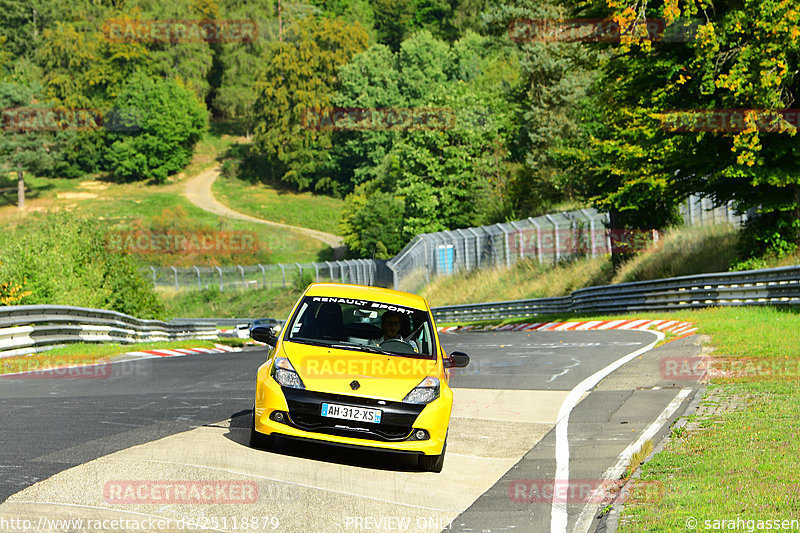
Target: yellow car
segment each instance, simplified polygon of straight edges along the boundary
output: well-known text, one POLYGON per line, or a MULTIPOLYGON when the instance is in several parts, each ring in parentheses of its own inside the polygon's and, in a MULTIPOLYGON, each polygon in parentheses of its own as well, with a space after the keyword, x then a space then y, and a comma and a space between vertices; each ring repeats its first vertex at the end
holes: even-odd
POLYGON ((443 354, 428 302, 420 296, 382 288, 318 282, 309 286, 295 305, 281 332, 277 337, 266 327, 255 326, 251 331, 252 338, 271 346, 268 360, 258 369, 253 421, 250 442, 252 447, 269 448, 274 444, 274 437, 310 439, 351 447, 364 447, 417 455, 419 467, 425 471, 441 472, 454 393, 448 386, 450 368, 467 366, 470 358, 464 353, 443 354))

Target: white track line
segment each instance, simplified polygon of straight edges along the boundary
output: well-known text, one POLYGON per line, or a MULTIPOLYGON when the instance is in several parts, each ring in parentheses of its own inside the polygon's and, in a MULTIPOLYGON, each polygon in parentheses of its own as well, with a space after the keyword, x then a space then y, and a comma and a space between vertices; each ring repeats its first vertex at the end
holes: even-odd
MULTIPOLYGON (((585 379, 570 391, 559 410, 556 426, 556 463, 555 482, 560 483, 568 483, 569 477, 569 451, 568 426, 570 413, 580 400, 582 396, 609 374, 636 357, 650 350, 665 337, 663 333, 657 331, 643 330, 653 334, 658 338, 649 345, 623 356, 585 379)), ((554 491, 554 496, 551 509, 551 533, 566 533, 568 517, 565 499, 559 498, 554 491)))
MULTIPOLYGON (((680 406, 693 389, 684 387, 673 399, 664 410, 642 433, 636 441, 632 443, 619 455, 617 463, 603 474, 603 480, 619 480, 630 462, 631 457, 641 449, 646 441, 653 438, 660 429, 680 406)), ((589 502, 583 509, 573 529, 573 533, 583 533, 588 531, 594 518, 597 504, 589 502)))

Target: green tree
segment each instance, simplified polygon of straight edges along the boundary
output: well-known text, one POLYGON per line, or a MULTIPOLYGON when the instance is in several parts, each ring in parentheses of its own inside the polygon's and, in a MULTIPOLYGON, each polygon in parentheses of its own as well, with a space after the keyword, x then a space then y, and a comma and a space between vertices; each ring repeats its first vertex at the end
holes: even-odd
MULTIPOLYGON (((408 100, 401 90, 401 74, 398 68, 396 56, 386 45, 379 44, 371 46, 368 50, 354 56, 350 63, 339 68, 337 89, 332 99, 334 106, 344 108, 382 109, 408 107, 408 100)), ((338 175, 342 181, 341 190, 349 192, 354 186, 377 178, 376 170, 386 156, 394 142, 403 135, 401 131, 345 131, 332 133, 333 156, 338 175)))
POLYGON ((374 0, 373 5, 375 26, 378 36, 379 42, 385 44, 395 51, 398 50, 407 33, 410 33, 410 24, 412 20, 414 10, 412 2, 408 0, 374 0))
POLYGON ((796 4, 774 0, 752 0, 713 6, 678 0, 669 0, 651 4, 642 12, 629 2, 597 2, 598 6, 608 8, 626 27, 638 16, 664 17, 673 32, 693 23, 698 29, 677 42, 660 42, 637 36, 624 38, 598 84, 604 128, 596 130, 584 156, 591 164, 592 182, 600 204, 616 209, 623 227, 662 227, 674 221, 674 205, 687 193, 698 192, 709 194, 719 203, 734 201, 741 211, 754 210, 747 233, 751 253, 759 253, 770 248, 778 252, 794 249, 800 241, 800 175, 797 170, 800 157, 795 136, 797 124, 784 119, 776 112, 791 106, 800 86, 797 75, 800 64, 800 10, 796 4), (741 127, 723 128, 692 117, 692 113, 714 110, 751 109, 741 127), (672 131, 675 120, 689 132, 672 131), (674 112, 689 107, 691 112, 674 112))
POLYGON ((353 55, 365 49, 367 44, 367 33, 357 24, 350 24, 340 20, 323 18, 306 18, 293 24, 285 33, 283 42, 272 43, 263 69, 259 74, 256 86, 258 95, 254 108, 256 123, 254 138, 255 150, 269 157, 278 165, 279 179, 302 190, 312 188, 321 192, 337 192, 336 178, 322 173, 330 159, 330 135, 307 126, 308 114, 320 110, 329 109, 338 67, 348 62, 353 55))
POLYGON ((109 132, 108 137, 110 144, 107 157, 107 165, 116 176, 127 179, 151 179, 157 182, 163 182, 167 176, 180 170, 190 161, 194 146, 207 126, 208 112, 191 91, 172 80, 152 80, 144 74, 136 74, 125 84, 115 102, 115 108, 119 110, 121 121, 129 127, 130 131, 109 132))
POLYGON ((508 101, 518 103, 513 129, 516 136, 508 142, 517 166, 508 183, 511 208, 517 218, 539 215, 553 210, 556 205, 565 201, 579 199, 583 191, 581 159, 574 157, 573 150, 585 146, 583 102, 592 96, 592 85, 602 65, 605 54, 603 49, 591 43, 543 41, 523 32, 511 31, 516 27, 532 30, 534 22, 594 16, 570 6, 568 2, 529 0, 517 0, 492 6, 486 13, 489 31, 494 36, 499 46, 513 48, 519 60, 521 75, 509 92, 508 101))
POLYGON ((8 50, 16 57, 26 57, 30 58, 41 44, 41 38, 44 28, 50 27, 55 21, 63 19, 64 14, 59 12, 64 7, 57 3, 46 0, 32 0, 28 1, 10 0, 0 0, 0 35, 6 39, 8 50))
POLYGON ((25 173, 41 175, 50 171, 57 163, 61 155, 61 147, 65 134, 53 131, 50 125, 41 120, 46 114, 47 106, 36 102, 36 92, 33 88, 11 82, 0 82, 0 107, 3 111, 3 133, 0 137, 0 171, 5 174, 12 172, 16 175, 18 187, 18 209, 22 210, 25 206, 25 173))
POLYGON ((344 131, 334 134, 333 139, 339 169, 352 174, 353 182, 360 183, 349 197, 340 227, 352 254, 359 257, 381 257, 395 255, 411 238, 420 233, 467 227, 504 219, 507 213, 506 184, 511 162, 507 146, 512 134, 512 118, 518 110, 506 97, 520 76, 514 56, 489 46, 489 39, 470 33, 451 46, 424 30, 404 41, 396 54, 383 45, 374 46, 340 69, 340 83, 335 101, 343 107, 407 107, 418 113, 427 112, 439 122, 422 127, 410 124, 405 130, 344 131), (395 216, 387 232, 371 227, 371 222, 395 216))
POLYGON ((374 184, 359 185, 351 196, 340 221, 340 227, 345 237, 344 242, 353 255, 364 258, 388 259, 394 256, 406 244, 403 225, 405 207, 403 199, 393 194, 377 190, 374 184))
POLYGON ((259 37, 250 42, 240 42, 222 43, 219 49, 218 61, 221 72, 219 83, 214 92, 213 109, 218 117, 243 119, 248 134, 253 130, 253 107, 257 98, 256 83, 257 73, 263 62, 269 43, 278 40, 278 29, 275 17, 277 6, 275 0, 256 0, 224 6, 222 16, 231 20, 254 20, 257 26, 259 37))

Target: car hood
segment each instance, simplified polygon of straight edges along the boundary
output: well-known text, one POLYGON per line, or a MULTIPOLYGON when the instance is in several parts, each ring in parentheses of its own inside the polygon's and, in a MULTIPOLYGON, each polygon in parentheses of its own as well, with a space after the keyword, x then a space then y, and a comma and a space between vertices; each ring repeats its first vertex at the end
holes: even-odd
POLYGON ((282 346, 283 355, 288 358, 300 376, 308 390, 328 393, 402 401, 404 397, 426 377, 436 370, 436 360, 377 354, 345 349, 286 342, 282 346), (358 386, 355 390, 350 386, 353 381, 358 381, 358 386))

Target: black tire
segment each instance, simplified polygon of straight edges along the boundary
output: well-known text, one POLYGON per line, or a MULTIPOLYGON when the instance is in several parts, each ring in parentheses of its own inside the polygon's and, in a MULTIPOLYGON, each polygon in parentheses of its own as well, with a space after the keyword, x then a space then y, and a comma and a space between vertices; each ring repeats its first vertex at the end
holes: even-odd
POLYGON ((446 439, 441 454, 437 455, 420 455, 418 458, 418 467, 425 471, 437 473, 442 472, 446 448, 446 439))
POLYGON ((253 414, 250 433, 249 443, 250 447, 260 449, 268 450, 274 448, 274 437, 271 435, 266 435, 255 430, 255 409, 253 409, 253 414))

